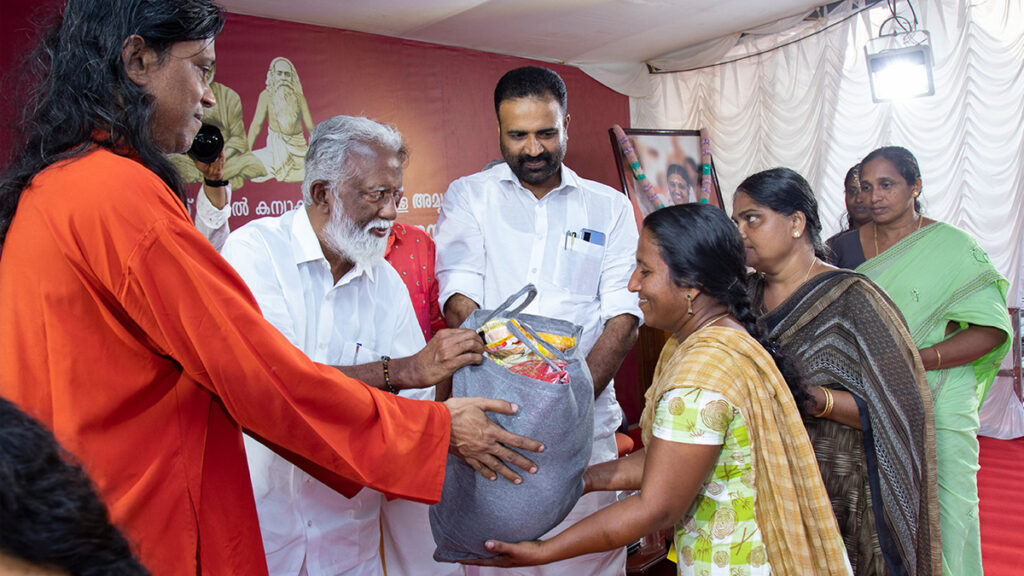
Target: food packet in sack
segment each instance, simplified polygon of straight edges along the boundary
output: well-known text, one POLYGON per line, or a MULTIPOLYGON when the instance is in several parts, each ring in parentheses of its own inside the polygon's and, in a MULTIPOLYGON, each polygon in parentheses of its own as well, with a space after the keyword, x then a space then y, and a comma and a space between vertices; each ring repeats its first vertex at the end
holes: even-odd
POLYGON ((532 359, 519 363, 514 366, 508 368, 511 372, 522 375, 535 380, 551 383, 567 384, 569 379, 568 372, 564 369, 568 364, 560 360, 532 359))
MULTIPOLYGON (((567 321, 520 313, 536 295, 536 289, 530 284, 493 311, 477 310, 463 322, 462 327, 478 331, 488 322, 500 317, 505 319, 504 328, 541 361, 542 369, 533 361, 520 358, 515 365, 546 378, 554 371, 548 361, 554 362, 561 374, 552 382, 515 372, 487 355, 481 365, 461 368, 453 377, 453 397, 486 397, 503 399, 517 404, 520 410, 514 415, 487 413, 488 417, 507 430, 542 442, 546 448, 542 453, 526 452, 522 454, 538 465, 537 474, 520 473, 524 481, 517 486, 500 477, 495 481, 486 480, 462 460, 449 454, 440 502, 430 508, 429 518, 436 547, 434 560, 456 562, 495 556, 483 546, 487 538, 513 542, 537 539, 564 520, 583 492, 583 474, 591 455, 593 428, 593 383, 583 352, 577 347, 583 328, 567 321), (564 351, 556 345, 546 347, 535 345, 537 341, 571 343, 564 351), (525 295, 525 301, 512 310, 512 305, 525 295)), ((518 350, 508 356, 528 356, 518 350)))
POLYGON ((515 319, 505 318, 496 318, 485 323, 479 331, 485 342, 485 355, 511 371, 534 379, 552 383, 568 384, 567 360, 555 355, 565 351, 575 345, 575 337, 541 333, 537 333, 538 339, 530 335, 531 330, 515 319))

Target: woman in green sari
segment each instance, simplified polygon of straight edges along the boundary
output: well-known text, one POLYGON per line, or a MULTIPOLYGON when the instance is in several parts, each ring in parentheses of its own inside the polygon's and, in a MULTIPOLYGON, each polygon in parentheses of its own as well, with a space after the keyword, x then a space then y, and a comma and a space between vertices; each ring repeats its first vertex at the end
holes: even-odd
POLYGON ((903 314, 923 362, 934 403, 939 495, 944 575, 982 575, 977 491, 979 407, 1010 345, 1011 326, 1006 307, 1007 282, 990 262, 987 254, 971 236, 952 226, 922 216, 917 198, 923 185, 915 156, 902 147, 884 147, 871 152, 861 163, 861 187, 871 195, 873 223, 865 226, 861 238, 867 261, 856 269, 884 288, 903 314))

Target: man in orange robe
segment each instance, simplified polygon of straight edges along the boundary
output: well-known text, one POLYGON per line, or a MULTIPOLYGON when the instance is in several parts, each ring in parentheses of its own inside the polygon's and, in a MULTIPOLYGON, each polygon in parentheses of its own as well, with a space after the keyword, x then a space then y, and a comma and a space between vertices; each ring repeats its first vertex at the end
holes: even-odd
POLYGON ((434 503, 440 494, 447 451, 464 458, 487 477, 519 478, 502 460, 529 471, 533 464, 505 446, 537 450, 540 444, 505 432, 488 420, 483 409, 511 413, 516 407, 499 400, 459 399, 438 403, 409 401, 368 387, 327 366, 313 363, 266 322, 242 280, 194 227, 180 199, 182 186, 164 153, 185 151, 200 126, 202 108, 214 105, 208 82, 215 56, 213 38, 224 24, 220 11, 206 0, 69 0, 60 28, 43 37, 50 56, 39 60, 45 82, 33 95, 20 154, 0 181, 0 393, 46 424, 92 476, 113 517, 154 574, 266 574, 266 569, 241 437, 242 428, 343 494, 352 495, 365 485, 395 497, 434 503))

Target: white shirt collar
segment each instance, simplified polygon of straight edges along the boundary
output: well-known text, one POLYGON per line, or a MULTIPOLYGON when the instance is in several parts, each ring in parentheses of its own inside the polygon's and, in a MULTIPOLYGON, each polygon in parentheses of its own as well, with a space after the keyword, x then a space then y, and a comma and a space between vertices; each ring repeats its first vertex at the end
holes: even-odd
MULTIPOLYGON (((564 189, 579 189, 581 185, 579 178, 573 171, 569 169, 562 163, 559 168, 561 179, 561 184, 549 192, 546 196, 564 189)), ((511 182, 515 187, 528 191, 522 184, 511 168, 506 162, 495 168, 499 170, 499 180, 511 182)))

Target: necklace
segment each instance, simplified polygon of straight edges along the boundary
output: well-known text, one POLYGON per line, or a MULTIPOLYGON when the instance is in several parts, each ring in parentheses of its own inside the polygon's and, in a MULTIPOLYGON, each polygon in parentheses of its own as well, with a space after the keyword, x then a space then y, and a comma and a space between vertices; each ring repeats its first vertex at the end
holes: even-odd
POLYGON ((694 332, 695 333, 710 325, 717 321, 730 315, 727 311, 726 313, 720 314, 701 324, 694 332))
MULTIPOLYGON (((875 256, 879 255, 879 251, 877 239, 877 223, 872 223, 875 256)), ((921 228, 923 221, 924 217, 922 215, 918 215, 918 223, 915 229, 915 232, 921 228)))
POLYGON ((806 274, 801 282, 801 284, 805 283, 808 279, 813 268, 817 261, 817 257, 814 257, 810 265, 807 270, 806 274))

